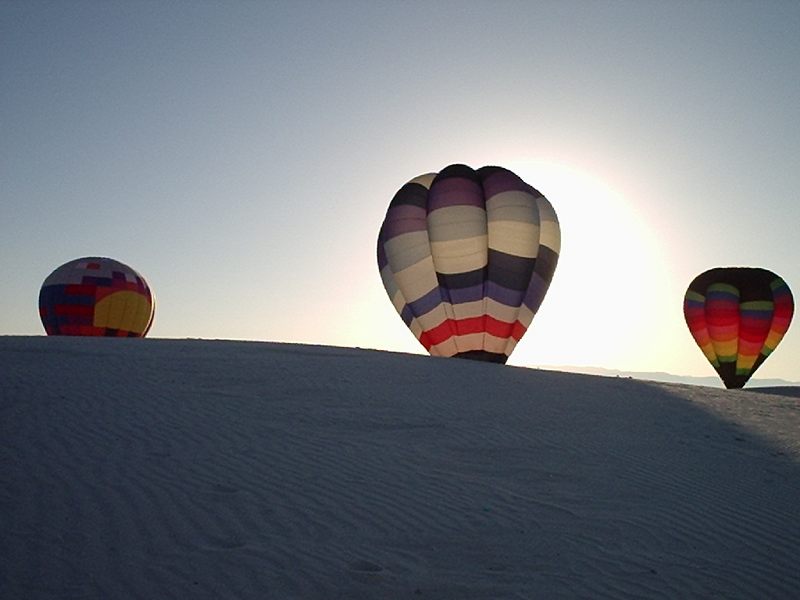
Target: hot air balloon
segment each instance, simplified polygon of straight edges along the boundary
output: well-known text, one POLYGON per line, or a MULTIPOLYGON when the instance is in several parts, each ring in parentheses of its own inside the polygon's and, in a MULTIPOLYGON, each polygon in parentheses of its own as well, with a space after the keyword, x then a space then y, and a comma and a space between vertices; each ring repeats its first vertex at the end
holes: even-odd
POLYGON ((684 299, 684 316, 692 336, 727 388, 742 388, 751 376, 775 349, 788 329, 793 316, 794 306, 792 293, 783 279, 770 271, 758 268, 732 267, 711 269, 697 276, 689 286, 684 299))
POLYGON ((389 298, 405 323, 431 355, 464 358, 504 363, 528 328, 548 289, 557 263, 560 247, 560 229, 555 210, 543 195, 512 172, 501 167, 489 166, 475 169, 455 163, 438 172, 419 176, 406 183, 395 195, 390 204, 378 236, 377 259, 383 283, 389 298))
POLYGON ((45 280, 39 293, 39 313, 47 335, 137 337, 144 337, 151 327, 154 314, 154 298, 144 278, 129 266, 109 258, 87 257, 70 261, 54 270, 45 280))

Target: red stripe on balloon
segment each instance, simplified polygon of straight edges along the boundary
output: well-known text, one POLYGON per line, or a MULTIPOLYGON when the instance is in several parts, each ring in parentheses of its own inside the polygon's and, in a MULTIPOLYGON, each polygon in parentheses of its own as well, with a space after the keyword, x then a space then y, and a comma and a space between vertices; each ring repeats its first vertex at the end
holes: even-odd
POLYGON ((419 340, 426 349, 446 341, 452 337, 478 333, 487 333, 499 338, 512 338, 519 341, 527 329, 521 322, 517 321, 510 323, 499 320, 487 315, 462 319, 447 319, 439 325, 422 333, 419 340))
POLYGON ((739 329, 739 347, 738 352, 740 356, 753 357, 760 353, 769 334, 771 323, 770 319, 764 317, 763 313, 758 312, 751 314, 746 310, 742 312, 739 329))
POLYGON ((90 305, 79 305, 57 304, 54 308, 55 315, 60 316, 91 316, 94 312, 94 306, 90 305))
POLYGON ((709 299, 706 303, 705 310, 705 314, 706 320, 709 326, 722 326, 731 325, 737 323, 739 318, 739 306, 737 301, 733 300, 713 300, 709 299))
POLYGON ((705 330, 707 326, 706 322, 704 305, 696 302, 686 302, 684 305, 684 311, 685 319, 690 330, 694 334, 695 332, 705 330))
POLYGON ((785 333, 793 316, 794 308, 794 304, 792 298, 787 294, 782 294, 775 297, 774 303, 773 328, 785 333))
POLYGON ((97 285, 89 284, 68 284, 65 288, 65 295, 70 296, 94 296, 97 289, 97 285))

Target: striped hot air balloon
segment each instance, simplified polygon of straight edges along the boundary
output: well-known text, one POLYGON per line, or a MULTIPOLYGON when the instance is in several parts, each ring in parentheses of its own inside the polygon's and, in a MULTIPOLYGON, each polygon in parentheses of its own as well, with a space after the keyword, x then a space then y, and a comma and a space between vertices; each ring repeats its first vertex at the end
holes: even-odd
POLYGON ((142 276, 127 265, 109 258, 85 257, 68 262, 54 270, 45 280, 39 293, 39 313, 47 335, 144 337, 152 325, 154 314, 154 299, 148 284, 142 276))
POLYGON ((688 287, 684 300, 684 315, 692 336, 727 388, 741 388, 777 346, 787 331, 793 316, 794 306, 792 293, 783 279, 770 271, 759 268, 732 267, 711 269, 697 276, 688 287))
POLYGON ((509 170, 491 166, 476 170, 456 163, 439 172, 423 175, 411 180, 398 191, 391 202, 378 236, 377 259, 384 287, 397 311, 419 341, 432 355, 475 359, 504 363, 528 328, 548 289, 557 263, 560 249, 560 229, 555 210, 544 196, 509 170))

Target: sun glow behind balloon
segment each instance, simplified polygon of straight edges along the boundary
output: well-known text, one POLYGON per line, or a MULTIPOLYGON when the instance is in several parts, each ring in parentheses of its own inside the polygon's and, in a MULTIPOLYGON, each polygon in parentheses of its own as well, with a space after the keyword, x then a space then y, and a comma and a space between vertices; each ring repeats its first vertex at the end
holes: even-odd
MULTIPOLYGON (((547 294, 531 326, 513 353, 508 364, 531 366, 594 366, 638 371, 685 370, 679 348, 696 353, 686 333, 681 304, 686 275, 677 272, 664 245, 671 233, 659 230, 652 216, 638 211, 638 192, 618 181, 611 181, 564 164, 530 161, 514 161, 500 156, 496 161, 473 159, 474 164, 504 164, 550 199, 561 225, 562 242, 558 266, 547 294)), ((425 352, 386 299, 386 294, 371 259, 348 262, 347 286, 338 293, 350 308, 343 314, 329 316, 327 329, 337 345, 368 347, 421 354, 425 352)), ((376 227, 380 224, 365 223, 364 227, 376 227)))
POLYGON ((561 257, 550 290, 528 335, 520 344, 512 362, 516 364, 602 366, 635 370, 652 370, 665 341, 674 338, 680 343, 681 312, 670 294, 672 275, 661 250, 656 232, 635 209, 635 199, 627 197, 599 178, 562 164, 539 162, 509 162, 509 166, 549 198, 558 214, 562 231, 561 257))

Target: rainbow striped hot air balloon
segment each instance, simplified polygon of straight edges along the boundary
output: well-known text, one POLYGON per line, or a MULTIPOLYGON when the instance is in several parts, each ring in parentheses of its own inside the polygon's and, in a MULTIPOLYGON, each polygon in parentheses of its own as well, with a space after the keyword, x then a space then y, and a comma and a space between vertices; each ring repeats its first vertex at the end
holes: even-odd
POLYGON ((770 271, 759 268, 731 267, 711 269, 697 276, 688 287, 684 300, 684 315, 691 334, 708 360, 716 370, 727 388, 741 388, 778 345, 789 327, 794 311, 793 295, 784 280, 770 271))
POLYGON ((47 335, 144 337, 152 325, 155 305, 153 296, 144 278, 129 266, 110 258, 86 257, 68 262, 54 270, 45 280, 39 293, 39 312, 47 335))
POLYGON ((432 355, 475 359, 504 363, 528 328, 547 291, 557 264, 560 248, 560 229, 555 210, 543 195, 510 171, 499 167, 483 167, 475 171, 466 165, 449 165, 440 172, 423 175, 411 180, 398 191, 391 202, 378 236, 377 259, 384 287, 397 311, 419 341, 432 355))

